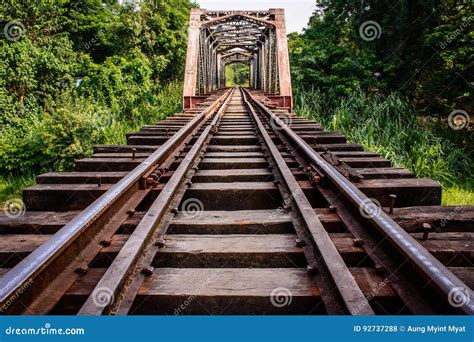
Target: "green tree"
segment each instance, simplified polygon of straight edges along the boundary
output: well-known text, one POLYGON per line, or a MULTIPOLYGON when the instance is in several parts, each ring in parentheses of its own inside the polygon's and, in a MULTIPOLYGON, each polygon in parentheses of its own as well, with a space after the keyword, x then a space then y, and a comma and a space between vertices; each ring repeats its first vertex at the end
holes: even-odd
POLYGON ((421 110, 431 113, 439 113, 443 115, 455 108, 468 110, 472 109, 472 83, 473 76, 472 47, 474 14, 472 5, 466 2, 456 2, 437 0, 409 0, 391 1, 369 0, 365 1, 349 0, 319 0, 318 9, 312 16, 309 27, 300 35, 290 35, 290 48, 293 78, 300 84, 307 87, 312 86, 325 90, 332 89, 338 94, 348 94, 358 87, 367 91, 400 92, 421 110))
POLYGON ((5 0, 0 5, 1 31, 6 33, 0 39, 0 171, 2 176, 12 176, 47 170, 68 169, 74 160, 89 153, 94 143, 123 143, 124 134, 144 123, 151 123, 176 110, 181 96, 181 87, 176 85, 182 77, 187 35, 186 26, 192 4, 187 0, 142 0, 139 5, 128 3, 122 5, 116 0, 5 0))

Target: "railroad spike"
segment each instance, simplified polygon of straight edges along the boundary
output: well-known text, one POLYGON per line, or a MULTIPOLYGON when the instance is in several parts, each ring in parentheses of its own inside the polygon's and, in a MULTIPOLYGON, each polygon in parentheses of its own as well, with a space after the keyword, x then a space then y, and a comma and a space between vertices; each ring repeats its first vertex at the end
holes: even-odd
POLYGON ((428 240, 429 236, 429 234, 432 230, 432 228, 431 224, 427 223, 423 223, 422 227, 423 231, 423 235, 422 239, 424 240, 428 240))
POLYGON ((389 195, 390 201, 390 206, 389 213, 393 214, 396 201, 397 197, 397 195, 395 194, 391 194, 389 195))
POLYGON ((82 266, 77 267, 75 271, 77 273, 81 276, 82 276, 86 275, 89 269, 90 268, 86 265, 82 265, 82 266))
POLYGON ((156 246, 160 248, 164 248, 165 246, 165 240, 163 239, 158 239, 155 243, 156 246))
POLYGON ((150 276, 152 275, 154 271, 154 267, 150 266, 142 268, 141 273, 146 276, 150 276))
POLYGON ((384 266, 379 264, 375 264, 375 271, 377 275, 382 275, 386 274, 386 270, 387 271, 385 267, 384 266))
POLYGON ((306 242, 303 240, 298 238, 298 239, 295 240, 296 244, 296 247, 302 247, 306 246, 306 242))
POLYGON ((306 270, 308 275, 313 276, 318 274, 319 273, 319 269, 315 266, 311 265, 307 265, 306 270))
POLYGON ((102 240, 100 243, 102 246, 107 247, 111 245, 111 239, 106 239, 108 240, 102 240))

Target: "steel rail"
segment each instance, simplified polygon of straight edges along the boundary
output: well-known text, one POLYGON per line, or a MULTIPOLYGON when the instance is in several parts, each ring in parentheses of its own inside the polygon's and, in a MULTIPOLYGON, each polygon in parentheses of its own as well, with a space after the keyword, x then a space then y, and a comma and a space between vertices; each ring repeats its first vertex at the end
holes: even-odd
MULTIPOLYGON (((463 306, 451 305, 453 311, 461 312, 468 315, 474 315, 474 298, 472 290, 412 237, 389 216, 382 209, 372 215, 368 218, 371 222, 388 240, 421 274, 425 279, 430 281, 430 285, 438 291, 442 296, 443 301, 448 304, 451 299, 455 296, 462 295, 465 303, 463 306)), ((271 111, 259 101, 255 99, 249 91, 243 90, 248 94, 250 99, 278 125, 289 139, 294 142, 297 146, 333 183, 356 207, 364 208, 367 204, 371 200, 351 182, 347 179, 315 151, 285 123, 281 120, 271 111)))
POLYGON ((189 134, 195 128, 217 108, 221 106, 231 90, 228 90, 183 127, 139 165, 63 227, 46 242, 40 246, 14 267, 0 279, 0 308, 10 308, 9 300, 16 299, 31 288, 30 284, 57 259, 62 255, 60 254, 69 247, 97 221, 134 186, 139 182, 142 177, 152 170, 160 162, 170 154, 189 134))
POLYGON ((293 198, 293 200, 307 228, 313 244, 316 248, 321 256, 341 299, 342 299, 347 312, 354 315, 375 315, 367 300, 345 263, 334 244, 298 183, 275 144, 273 142, 254 109, 247 99, 247 94, 243 93, 244 100, 255 122, 257 127, 273 157, 293 198))
POLYGON ((186 174, 191 167, 192 162, 196 159, 205 141, 216 124, 229 102, 234 90, 232 89, 228 94, 226 99, 215 114, 212 121, 208 124, 184 159, 180 164, 135 229, 96 286, 78 313, 78 315, 100 315, 107 311, 107 308, 112 304, 111 299, 116 297, 129 275, 137 264, 140 254, 145 250, 145 246, 153 243, 149 240, 169 206, 171 201, 181 185, 186 174), (94 297, 96 291, 103 291, 104 288, 112 294, 109 298, 111 302, 106 305, 98 306, 94 297))

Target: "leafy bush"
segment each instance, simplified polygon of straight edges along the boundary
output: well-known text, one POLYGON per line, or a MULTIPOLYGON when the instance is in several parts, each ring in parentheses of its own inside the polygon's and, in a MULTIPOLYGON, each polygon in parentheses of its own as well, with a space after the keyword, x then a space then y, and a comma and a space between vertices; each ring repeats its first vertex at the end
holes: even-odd
POLYGON ((396 166, 405 167, 410 170, 418 177, 428 177, 438 180, 445 186, 451 186, 456 185, 472 189, 474 185, 474 180, 468 170, 474 169, 472 135, 468 132, 458 131, 454 132, 449 128, 443 127, 437 122, 422 120, 410 106, 401 97, 393 93, 387 96, 379 94, 369 95, 358 89, 348 96, 338 97, 332 92, 324 92, 314 89, 306 90, 296 89, 295 94, 295 111, 303 116, 314 119, 327 129, 343 132, 351 142, 362 144, 366 149, 380 153, 383 157, 391 159, 396 166), (463 135, 464 139, 457 137, 455 141, 451 140, 454 135, 463 135))
POLYGON ((78 96, 76 92, 64 94, 53 102, 46 104, 45 108, 39 115, 17 120, 15 125, 6 125, 1 129, 0 142, 0 170, 4 173, 16 174, 20 173, 39 172, 43 170, 65 170, 70 168, 75 160, 90 154, 94 145, 105 143, 125 143, 125 134, 139 128, 142 124, 155 122, 178 110, 182 93, 181 82, 175 82, 164 87, 139 96, 130 88, 130 96, 134 96, 132 113, 128 113, 127 102, 131 100, 126 97, 119 100, 117 105, 118 110, 112 111, 110 107, 90 97, 78 96))
POLYGON ((153 123, 179 110, 182 93, 181 84, 186 46, 186 25, 192 4, 189 0, 142 0, 139 7, 132 4, 121 5, 119 1, 74 0, 5 0, 0 5, 0 28, 13 24, 20 28, 14 40, 3 34, 0 40, 0 184, 0 192, 10 192, 15 184, 24 184, 32 180, 31 175, 52 170, 69 170, 73 165, 74 160, 90 154, 94 145, 104 143, 125 143, 125 134, 135 130, 144 124, 153 123))
POLYGON ((406 98, 421 112, 446 118, 452 110, 461 108, 471 114, 473 107, 472 79, 474 64, 472 57, 474 52, 472 24, 474 20, 474 7, 467 1, 415 0, 402 0, 394 2, 374 1, 319 0, 317 8, 310 20, 309 24, 302 34, 291 33, 289 44, 293 81, 300 86, 309 87, 314 86, 325 91, 331 90, 340 95, 348 95, 359 87, 368 92, 382 92, 387 95, 394 91, 406 98))

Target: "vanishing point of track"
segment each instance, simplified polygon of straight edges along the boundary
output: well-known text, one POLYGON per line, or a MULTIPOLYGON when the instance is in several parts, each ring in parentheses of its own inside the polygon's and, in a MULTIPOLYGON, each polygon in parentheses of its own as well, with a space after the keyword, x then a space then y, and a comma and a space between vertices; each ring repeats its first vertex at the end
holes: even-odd
POLYGON ((0 283, 1 312, 5 314, 332 314, 473 314, 472 285, 474 211, 472 207, 440 207, 440 184, 428 179, 417 179, 405 169, 390 167, 390 162, 375 153, 363 151, 360 145, 347 143, 341 134, 325 131, 315 122, 297 117, 286 109, 270 103, 263 92, 234 88, 217 91, 197 106, 129 135, 127 145, 97 145, 92 157, 77 161, 75 172, 49 173, 37 177, 38 184, 24 191, 26 215, 16 218, 0 215, 0 255, 2 264, 0 283))

